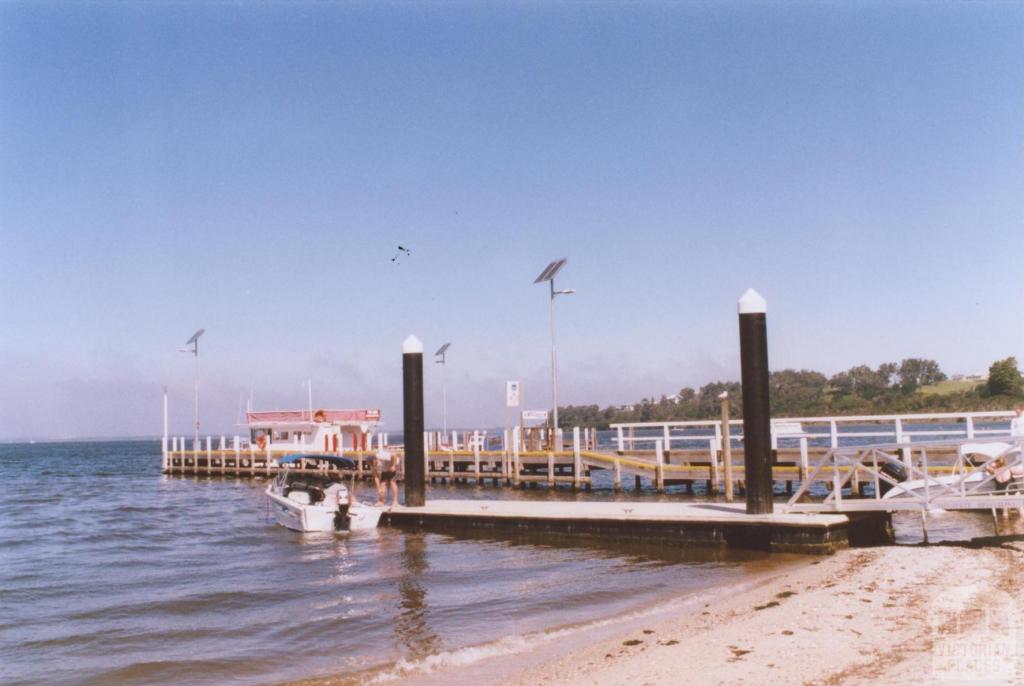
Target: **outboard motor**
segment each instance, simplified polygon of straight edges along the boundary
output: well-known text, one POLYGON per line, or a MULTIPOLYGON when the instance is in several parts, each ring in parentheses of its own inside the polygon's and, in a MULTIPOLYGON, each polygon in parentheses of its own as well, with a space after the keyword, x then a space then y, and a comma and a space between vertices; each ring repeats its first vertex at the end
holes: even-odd
POLYGON ((348 531, 350 518, 348 514, 349 506, 348 502, 340 503, 334 517, 334 524, 335 530, 342 531, 348 531))
MULTIPOLYGON (((901 483, 907 480, 909 476, 908 470, 902 463, 886 460, 879 467, 879 471, 894 480, 901 483)), ((893 488, 893 485, 883 479, 879 479, 879 496, 884 496, 887 492, 893 488)))

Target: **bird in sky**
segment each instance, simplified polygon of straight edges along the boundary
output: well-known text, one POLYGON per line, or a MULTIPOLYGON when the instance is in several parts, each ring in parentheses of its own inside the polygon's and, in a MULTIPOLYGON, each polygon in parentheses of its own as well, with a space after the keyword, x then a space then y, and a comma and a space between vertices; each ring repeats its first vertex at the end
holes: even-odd
POLYGON ((395 263, 399 263, 401 257, 411 255, 411 250, 410 250, 400 245, 397 247, 397 251, 395 255, 391 258, 391 262, 395 263))

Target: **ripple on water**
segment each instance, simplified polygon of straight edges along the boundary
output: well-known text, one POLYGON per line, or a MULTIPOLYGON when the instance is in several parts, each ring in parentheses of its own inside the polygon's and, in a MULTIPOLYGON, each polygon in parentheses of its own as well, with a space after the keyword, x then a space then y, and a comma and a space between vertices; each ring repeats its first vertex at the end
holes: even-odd
MULTIPOLYGON (((464 538, 383 530, 367 536, 302 536, 268 521, 263 482, 161 476, 157 442, 61 444, 5 447, 0 473, 6 484, 0 499, 0 659, 9 682, 58 684, 265 684, 393 664, 510 636, 601 616, 695 585, 740 578, 746 562, 722 558, 676 559, 647 549, 581 544, 570 538, 464 538)), ((487 490, 504 498, 518 495, 487 490)), ((448 496, 464 493, 444 487, 448 496)))

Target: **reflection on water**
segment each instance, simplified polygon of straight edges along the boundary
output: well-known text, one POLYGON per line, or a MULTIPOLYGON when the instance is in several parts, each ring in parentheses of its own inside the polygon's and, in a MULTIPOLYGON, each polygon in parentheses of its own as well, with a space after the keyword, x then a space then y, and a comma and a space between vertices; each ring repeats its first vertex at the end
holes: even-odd
POLYGON ((394 629, 397 640, 406 648, 406 654, 415 657, 421 657, 441 650, 441 640, 428 624, 428 612, 427 593, 421 579, 428 568, 425 537, 421 534, 412 533, 402 536, 403 547, 401 558, 403 572, 398 583, 400 597, 399 610, 394 629))

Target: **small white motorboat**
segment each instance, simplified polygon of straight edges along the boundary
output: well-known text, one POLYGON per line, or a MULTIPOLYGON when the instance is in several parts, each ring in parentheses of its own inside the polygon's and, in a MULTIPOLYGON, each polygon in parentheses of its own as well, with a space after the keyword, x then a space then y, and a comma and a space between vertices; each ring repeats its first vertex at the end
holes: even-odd
POLYGON ((892 487, 882 496, 885 500, 906 495, 921 496, 929 489, 935 489, 939 494, 945 489, 954 494, 958 490, 974 495, 985 495, 1001 493, 1014 493, 1024 491, 1024 466, 1021 462, 1021 450, 1010 443, 1001 442, 965 443, 959 447, 957 461, 954 467, 954 473, 949 475, 905 481, 892 487), (977 469, 984 464, 985 469, 977 469))
POLYGON ((356 502, 352 496, 352 491, 341 482, 324 474, 291 471, 287 468, 304 460, 317 460, 329 462, 338 469, 355 469, 355 463, 347 458, 331 455, 307 454, 293 454, 280 459, 279 465, 284 469, 265 490, 277 524, 296 531, 307 532, 357 531, 377 528, 383 508, 356 502))

